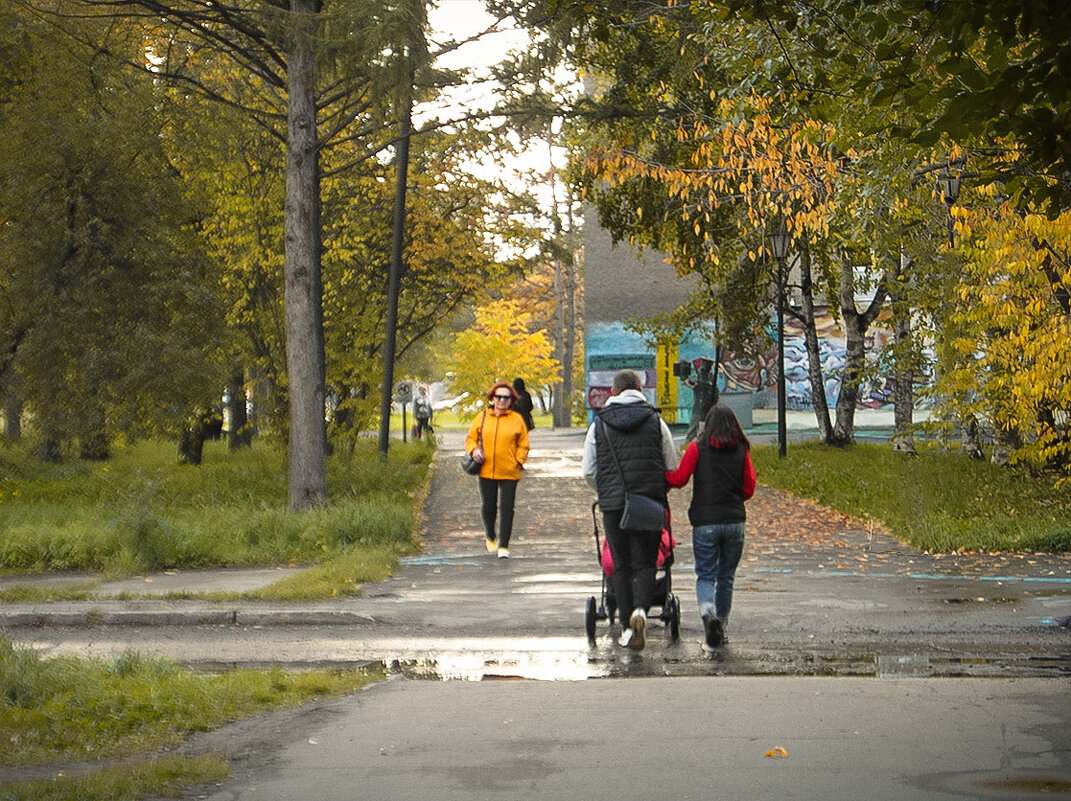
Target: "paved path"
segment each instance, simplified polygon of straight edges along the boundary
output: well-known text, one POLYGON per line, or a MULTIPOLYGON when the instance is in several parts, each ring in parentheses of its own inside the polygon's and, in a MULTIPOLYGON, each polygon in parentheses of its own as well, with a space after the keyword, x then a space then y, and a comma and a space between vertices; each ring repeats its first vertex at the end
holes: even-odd
MULTIPOLYGON (((517 521, 511 560, 498 560, 483 551, 476 482, 457 468, 461 432, 444 432, 422 526, 425 550, 386 582, 366 587, 363 597, 317 604, 198 601, 160 597, 166 593, 254 587, 274 580, 287 569, 169 572, 98 585, 99 598, 80 602, 0 605, 0 627, 43 651, 114 656, 131 646, 201 665, 260 664, 348 664, 382 660, 409 669, 475 677, 494 674, 574 677, 629 674, 980 675, 1029 676, 1066 675, 1071 668, 1071 632, 1055 623, 1071 613, 1071 556, 925 556, 864 524, 777 491, 762 487, 749 506, 748 549, 738 575, 731 645, 711 658, 699 648, 700 628, 693 601, 689 531, 685 524, 674 527, 679 543, 672 575, 682 608, 681 641, 673 645, 656 629, 647 660, 637 664, 613 645, 608 624, 600 623, 594 649, 583 634, 586 599, 601 596, 588 488, 578 473, 583 431, 536 431, 527 475, 519 488, 517 521)), ((673 496, 677 520, 684 519, 687 491, 673 496)), ((6 577, 0 587, 21 581, 6 577)))
MULTIPOLYGON (((388 663, 391 678, 357 695, 240 723, 194 740, 189 750, 222 750, 234 757, 234 778, 185 796, 220 801, 263 799, 622 799, 727 797, 925 801, 963 797, 989 799, 1071 797, 1071 634, 1056 621, 1071 610, 1071 558, 929 558, 842 516, 769 490, 762 490, 750 510, 748 557, 740 570, 731 644, 712 656, 703 652, 692 600, 687 526, 677 525, 678 561, 673 571, 684 614, 678 644, 657 629, 640 655, 617 648, 605 623, 594 646, 583 636, 583 602, 600 591, 590 513, 591 494, 578 474, 580 432, 536 432, 529 473, 521 487, 514 558, 497 561, 482 549, 475 483, 456 467, 459 434, 444 434, 423 522, 425 553, 406 561, 398 575, 357 598, 331 604, 222 604, 155 597, 4 606, 0 623, 11 637, 46 652, 114 656, 131 647, 203 665, 388 663), (787 518, 808 520, 806 537, 777 523, 787 518), (997 678, 941 680, 932 677, 965 675, 997 678)), ((150 576, 97 588, 106 594, 257 585, 280 571, 209 571, 150 576)))

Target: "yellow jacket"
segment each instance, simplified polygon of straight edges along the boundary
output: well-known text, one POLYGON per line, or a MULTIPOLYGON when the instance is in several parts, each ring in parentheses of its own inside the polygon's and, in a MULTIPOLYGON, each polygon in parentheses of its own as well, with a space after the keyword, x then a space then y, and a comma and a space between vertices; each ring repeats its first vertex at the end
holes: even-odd
POLYGON ((481 412, 474 421, 466 437, 464 450, 471 454, 478 444, 478 436, 482 426, 482 441, 485 458, 479 474, 483 478, 505 480, 519 480, 521 476, 521 468, 529 453, 529 440, 527 426, 519 413, 509 410, 498 417, 488 410, 486 416, 481 412))

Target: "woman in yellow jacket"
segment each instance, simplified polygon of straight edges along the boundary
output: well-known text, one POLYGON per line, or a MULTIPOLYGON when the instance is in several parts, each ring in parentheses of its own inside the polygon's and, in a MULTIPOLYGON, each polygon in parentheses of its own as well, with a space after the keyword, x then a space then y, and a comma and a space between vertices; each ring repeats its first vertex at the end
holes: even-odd
POLYGON ((497 552, 498 558, 508 558, 514 513, 516 490, 529 450, 528 429, 522 416, 510 408, 518 396, 510 384, 498 381, 486 394, 490 404, 490 414, 486 409, 475 419, 466 437, 465 450, 480 464, 479 483, 481 498, 481 515, 485 531, 486 547, 489 552, 497 552), (499 529, 496 537, 495 524, 499 509, 501 513, 499 529))

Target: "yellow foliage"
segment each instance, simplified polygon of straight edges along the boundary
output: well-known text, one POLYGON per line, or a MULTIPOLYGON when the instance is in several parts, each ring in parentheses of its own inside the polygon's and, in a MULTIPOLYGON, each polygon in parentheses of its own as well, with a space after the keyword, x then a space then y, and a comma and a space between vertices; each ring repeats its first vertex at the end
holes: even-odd
POLYGON ((973 414, 1009 435, 1009 441, 1016 444, 1012 460, 1045 466, 1071 463, 1071 446, 1067 418, 1071 401, 1071 211, 1054 220, 1031 212, 1022 213, 1005 204, 997 208, 958 208, 965 236, 958 245, 965 262, 943 326, 957 335, 946 339, 938 369, 937 395, 945 397, 962 414, 973 414))
POLYGON ((533 392, 539 387, 559 381, 560 363, 552 357, 553 348, 545 330, 531 330, 533 315, 523 309, 518 299, 506 298, 491 303, 476 310, 476 320, 473 326, 457 335, 451 354, 453 364, 448 366, 454 374, 453 389, 457 394, 465 393, 474 398, 480 396, 497 381, 511 382, 516 377, 522 377, 533 392))

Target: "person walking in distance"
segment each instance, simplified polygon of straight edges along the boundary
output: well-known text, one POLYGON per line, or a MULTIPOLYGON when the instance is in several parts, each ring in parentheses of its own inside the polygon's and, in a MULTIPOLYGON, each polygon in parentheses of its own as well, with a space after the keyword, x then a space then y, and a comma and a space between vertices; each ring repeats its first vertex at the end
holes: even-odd
POLYGON ((414 416, 416 424, 414 436, 419 439, 424 431, 427 431, 429 435, 435 434, 431 424, 432 411, 432 406, 425 387, 421 385, 417 390, 417 395, 414 401, 414 416))
POLYGON ((716 403, 708 410, 700 436, 688 445, 677 468, 666 472, 666 479, 671 487, 683 488, 694 475, 692 498, 689 509, 696 575, 696 597, 703 625, 706 645, 712 649, 727 641, 726 631, 732 604, 735 573, 743 554, 746 515, 744 503, 753 496, 756 486, 756 477, 749 450, 750 444, 732 410, 724 404, 716 403))
POLYGON ((534 428, 534 422, 532 414, 534 409, 534 404, 530 392, 526 389, 525 380, 519 377, 514 379, 512 386, 517 396, 517 401, 513 404, 513 408, 522 416, 529 431, 534 428))
POLYGON ((614 375, 610 396, 604 408, 598 412, 586 435, 582 461, 582 473, 596 491, 614 567, 611 578, 623 627, 618 643, 633 650, 642 650, 645 644, 645 624, 655 591, 655 577, 661 529, 633 530, 620 528, 627 492, 644 495, 666 504, 666 471, 677 467, 678 453, 669 428, 643 395, 640 377, 633 370, 623 370, 614 375))
POLYGON ((516 399, 516 393, 508 383, 498 382, 486 393, 490 404, 490 414, 485 409, 474 421, 466 437, 465 450, 480 464, 479 483, 481 498, 481 516, 485 532, 485 542, 488 552, 497 554, 500 559, 508 558, 514 517, 516 491, 529 451, 528 430, 521 415, 511 408, 516 399), (496 517, 499 529, 496 534, 496 517))

